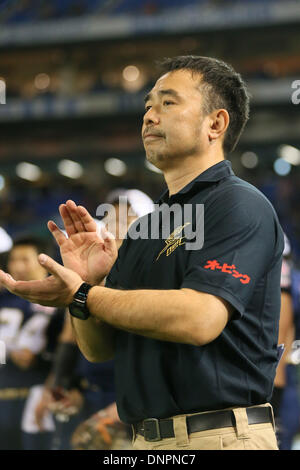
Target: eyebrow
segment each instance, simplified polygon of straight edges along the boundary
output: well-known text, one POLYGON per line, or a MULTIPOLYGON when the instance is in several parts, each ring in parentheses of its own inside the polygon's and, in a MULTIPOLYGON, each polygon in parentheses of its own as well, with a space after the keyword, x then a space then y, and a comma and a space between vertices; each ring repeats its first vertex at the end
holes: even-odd
MULTIPOLYGON (((158 91, 158 95, 162 96, 165 95, 170 95, 174 97, 175 98, 180 100, 181 98, 179 94, 176 90, 172 89, 164 89, 166 90, 162 90, 158 91)), ((145 96, 144 101, 145 103, 151 99, 153 95, 152 93, 149 93, 145 96)))

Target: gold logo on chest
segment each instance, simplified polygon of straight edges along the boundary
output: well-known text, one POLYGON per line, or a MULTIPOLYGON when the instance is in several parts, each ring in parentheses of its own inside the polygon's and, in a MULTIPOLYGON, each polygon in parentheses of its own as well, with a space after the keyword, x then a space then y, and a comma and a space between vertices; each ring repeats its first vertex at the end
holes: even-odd
POLYGON ((185 241, 182 241, 186 238, 185 236, 181 237, 178 235, 182 234, 183 229, 188 225, 190 225, 190 222, 188 222, 182 226, 177 227, 170 235, 165 241, 166 245, 157 256, 156 261, 158 260, 160 256, 165 252, 167 257, 168 256, 176 250, 176 248, 185 244, 185 241))

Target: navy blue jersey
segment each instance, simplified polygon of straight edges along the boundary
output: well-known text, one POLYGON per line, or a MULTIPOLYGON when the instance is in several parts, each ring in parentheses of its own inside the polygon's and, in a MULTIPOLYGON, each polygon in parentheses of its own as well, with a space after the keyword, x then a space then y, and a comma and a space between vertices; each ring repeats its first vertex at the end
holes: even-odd
POLYGON ((80 355, 76 370, 77 374, 81 377, 85 378, 89 384, 97 386, 106 391, 114 391, 114 360, 100 363, 92 363, 87 360, 81 353, 80 355))
POLYGON ((292 275, 291 290, 293 302, 294 317, 295 327, 295 339, 298 340, 300 339, 300 270, 295 268, 292 271, 292 275))
POLYGON ((79 377, 85 398, 90 404, 92 403, 98 409, 104 408, 115 401, 114 365, 114 361, 113 360, 101 363, 91 363, 80 353, 76 369, 76 373, 79 377))
POLYGON ((5 290, 0 291, 0 340, 4 342, 6 347, 6 364, 2 365, 0 369, 0 389, 15 388, 28 388, 37 384, 43 383, 49 372, 52 358, 51 351, 54 347, 55 340, 54 335, 56 339, 63 324, 63 315, 55 309, 51 307, 45 307, 31 303, 12 294, 5 290), (28 349, 35 355, 35 359, 32 365, 28 369, 23 370, 14 363, 11 358, 11 353, 23 349, 28 349))

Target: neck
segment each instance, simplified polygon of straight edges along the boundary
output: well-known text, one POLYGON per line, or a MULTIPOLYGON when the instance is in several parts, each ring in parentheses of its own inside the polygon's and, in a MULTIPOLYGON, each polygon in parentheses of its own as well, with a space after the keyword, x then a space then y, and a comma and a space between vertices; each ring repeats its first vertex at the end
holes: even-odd
POLYGON ((169 192, 169 196, 177 193, 199 175, 205 171, 212 166, 224 160, 224 155, 220 155, 213 158, 205 159, 197 159, 194 157, 189 157, 180 162, 180 164, 175 167, 169 168, 163 170, 165 180, 168 187, 169 192))

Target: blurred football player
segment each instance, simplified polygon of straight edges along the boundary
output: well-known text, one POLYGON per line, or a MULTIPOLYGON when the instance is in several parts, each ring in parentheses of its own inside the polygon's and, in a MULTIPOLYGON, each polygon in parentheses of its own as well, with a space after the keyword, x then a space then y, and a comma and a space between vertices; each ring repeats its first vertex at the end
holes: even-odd
POLYGON ((290 252, 286 252, 288 266, 285 270, 285 278, 288 284, 283 284, 288 291, 286 295, 289 295, 289 302, 292 303, 293 315, 293 321, 291 339, 294 339, 287 349, 285 365, 285 381, 280 402, 279 415, 279 446, 280 450, 292 450, 294 445, 294 440, 300 429, 300 407, 299 384, 300 345, 300 272, 291 256, 290 252))
MULTIPOLYGON (((6 363, 0 368, 0 449, 18 449, 27 448, 28 437, 37 437, 30 424, 30 410, 27 410, 27 414, 23 421, 22 426, 24 431, 22 436, 21 422, 26 400, 30 397, 32 386, 43 383, 48 373, 50 365, 49 354, 58 332, 62 327, 62 316, 56 308, 46 307, 31 303, 17 297, 3 289, 0 293, 0 338, 6 345, 6 363)), ((15 241, 8 255, 7 269, 10 274, 20 280, 37 280, 45 278, 47 274, 46 270, 38 263, 38 254, 46 249, 43 242, 36 238, 26 237, 15 241)))
POLYGON ((276 424, 278 443, 280 449, 281 434, 280 411, 282 397, 286 384, 286 370, 287 362, 292 343, 294 339, 294 321, 292 300, 291 291, 291 251, 289 241, 285 234, 285 245, 283 254, 283 258, 281 276, 281 305, 279 329, 278 344, 283 344, 285 349, 277 367, 271 404, 272 404, 276 424))

